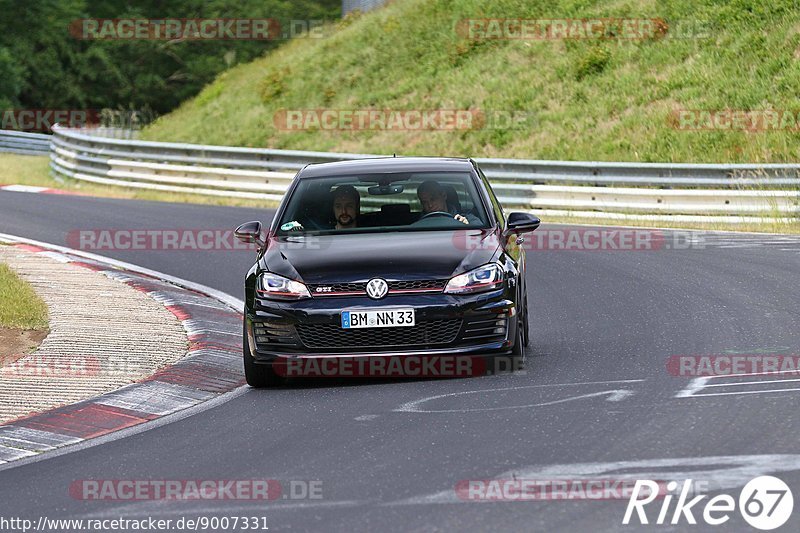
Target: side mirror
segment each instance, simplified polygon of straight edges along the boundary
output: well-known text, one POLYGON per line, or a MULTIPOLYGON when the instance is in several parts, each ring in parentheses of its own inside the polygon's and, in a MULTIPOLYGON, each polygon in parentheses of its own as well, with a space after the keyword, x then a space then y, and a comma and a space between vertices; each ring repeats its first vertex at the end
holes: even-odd
POLYGON ((266 243, 262 236, 262 224, 258 221, 252 221, 240 225, 235 231, 236 238, 245 243, 250 244, 254 243, 261 248, 265 246, 266 243))
POLYGON ((541 222, 539 218, 531 214, 522 212, 513 212, 508 215, 506 223, 506 227, 504 234, 508 235, 513 234, 518 234, 535 231, 539 226, 541 222))

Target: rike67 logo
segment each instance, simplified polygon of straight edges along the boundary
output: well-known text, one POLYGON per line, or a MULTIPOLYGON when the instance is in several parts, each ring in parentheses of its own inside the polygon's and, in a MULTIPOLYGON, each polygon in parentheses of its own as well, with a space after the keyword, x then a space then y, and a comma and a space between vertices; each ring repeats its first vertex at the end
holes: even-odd
MULTIPOLYGON (((737 506, 737 502, 732 495, 720 494, 712 497, 701 504, 709 495, 701 494, 689 499, 693 492, 692 479, 686 479, 680 489, 674 508, 670 508, 679 485, 675 480, 666 485, 667 494, 659 493, 659 485, 653 480, 637 480, 629 500, 623 520, 623 525, 634 524, 650 524, 653 516, 648 517, 645 507, 654 502, 660 496, 664 496, 657 517, 653 523, 658 525, 687 523, 694 525, 698 523, 695 513, 699 515, 706 524, 715 526, 724 524, 729 521, 737 506)), ((749 481, 741 491, 738 497, 738 511, 749 525, 760 530, 773 530, 785 524, 790 517, 793 509, 793 495, 788 485, 778 478, 771 476, 760 476, 749 481)))

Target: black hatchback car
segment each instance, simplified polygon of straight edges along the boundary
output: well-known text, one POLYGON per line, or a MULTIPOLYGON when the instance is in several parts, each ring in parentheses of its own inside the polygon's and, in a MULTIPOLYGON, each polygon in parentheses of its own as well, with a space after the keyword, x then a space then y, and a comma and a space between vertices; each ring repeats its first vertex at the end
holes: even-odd
POLYGON ((238 239, 259 245, 258 258, 245 280, 244 365, 247 382, 256 388, 283 382, 288 364, 299 361, 332 362, 346 358, 477 357, 510 356, 521 359, 529 339, 524 253, 521 234, 538 228, 539 218, 519 211, 506 215, 480 168, 471 159, 419 158, 377 158, 306 166, 296 175, 266 233, 259 222, 246 222, 235 231, 238 239))

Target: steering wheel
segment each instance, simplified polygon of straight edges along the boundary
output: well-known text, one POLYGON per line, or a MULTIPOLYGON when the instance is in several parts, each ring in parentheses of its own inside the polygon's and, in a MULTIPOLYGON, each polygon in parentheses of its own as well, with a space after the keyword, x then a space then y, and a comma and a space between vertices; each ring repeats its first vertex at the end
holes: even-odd
POLYGON ((422 216, 419 220, 423 220, 429 217, 436 216, 445 216, 449 218, 453 218, 453 214, 443 211, 433 211, 422 216))

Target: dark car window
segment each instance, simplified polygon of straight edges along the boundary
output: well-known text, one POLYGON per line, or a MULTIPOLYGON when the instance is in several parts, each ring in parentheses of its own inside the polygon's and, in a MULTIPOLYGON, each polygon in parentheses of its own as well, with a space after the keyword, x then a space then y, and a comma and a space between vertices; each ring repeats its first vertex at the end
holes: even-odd
POLYGON ((310 178, 301 179, 288 201, 277 228, 278 234, 303 233, 407 231, 442 229, 486 228, 490 224, 488 217, 471 174, 463 172, 424 172, 420 173, 398 173, 310 178), (354 225, 344 224, 349 223, 356 193, 358 206, 354 225), (338 219, 334 207, 338 205, 342 219, 338 219))
POLYGON ((497 199, 495 194, 488 180, 481 170, 477 169, 485 187, 489 193, 490 199, 494 213, 500 227, 503 228, 505 227, 505 218, 503 212, 502 207, 500 203, 497 199))

